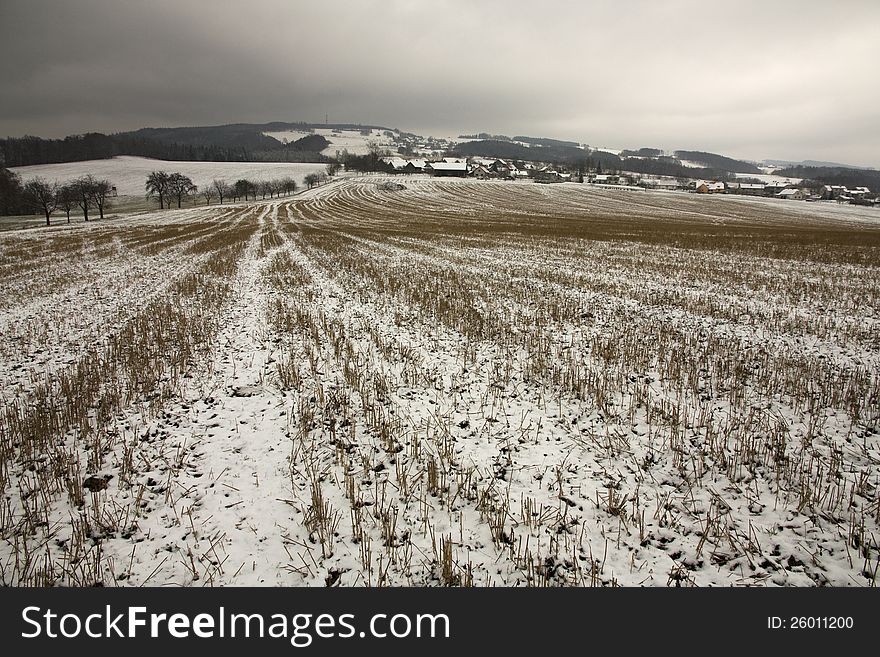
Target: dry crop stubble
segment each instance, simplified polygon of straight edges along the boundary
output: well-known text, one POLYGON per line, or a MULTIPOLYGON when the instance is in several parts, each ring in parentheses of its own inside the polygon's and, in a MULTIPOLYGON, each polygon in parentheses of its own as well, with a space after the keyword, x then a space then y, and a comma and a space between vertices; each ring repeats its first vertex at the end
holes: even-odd
MULTIPOLYGON (((281 404, 287 410, 248 440, 282 431, 289 447, 277 463, 286 473, 285 489, 269 491, 294 518, 276 529, 284 557, 271 564, 283 584, 363 585, 874 585, 880 563, 878 313, 880 229, 869 214, 676 194, 622 193, 581 185, 539 186, 409 178, 403 191, 382 189, 382 179, 366 177, 336 182, 299 198, 237 209, 213 208, 147 227, 123 223, 92 252, 109 258, 117 238, 130 250, 174 260, 204 258, 91 353, 7 402, 2 438, 4 582, 37 584, 106 582, 233 583, 258 562, 223 568, 240 543, 252 554, 270 550, 232 528, 212 534, 209 551, 195 539, 208 519, 196 491, 210 480, 186 479, 210 450, 210 434, 193 451, 149 430, 149 449, 119 419, 138 407, 146 427, 157 415, 169 422, 189 412, 184 387, 229 367, 224 345, 212 340, 232 309, 259 302, 250 333, 270 350, 250 404, 281 404), (170 542, 168 563, 111 565, 153 514, 193 530, 170 542), (143 473, 158 471, 170 484, 145 488, 143 473)), ((30 242, 19 264, 7 249, 0 260, 11 279, 49 255, 30 242)), ((83 250, 54 235, 44 248, 83 250)))

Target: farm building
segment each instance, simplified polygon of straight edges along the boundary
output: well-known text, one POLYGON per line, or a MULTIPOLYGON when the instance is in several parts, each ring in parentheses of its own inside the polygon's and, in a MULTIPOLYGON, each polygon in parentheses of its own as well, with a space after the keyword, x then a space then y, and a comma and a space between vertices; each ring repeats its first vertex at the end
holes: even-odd
POLYGON ((481 164, 478 164, 472 168, 468 175, 475 178, 480 179, 488 179, 494 177, 492 173, 486 167, 481 164))
POLYGON ((551 169, 544 169, 546 170, 538 171, 535 175, 535 182, 542 183, 551 183, 568 182, 572 179, 570 174, 564 174, 551 169))
POLYGON ((837 199, 842 195, 846 195, 847 189, 844 185, 825 185, 822 192, 823 198, 828 199, 837 199))
POLYGON ((789 188, 781 191, 774 196, 782 199, 791 200, 804 200, 807 196, 803 190, 794 188, 789 188))
POLYGON ((421 173, 424 169, 426 162, 424 159, 414 159, 407 162, 403 169, 404 173, 421 173))
POLYGON ((779 193, 791 187, 790 183, 778 181, 773 181, 764 185, 764 196, 778 196, 779 193))
POLYGON ((742 195, 751 196, 764 196, 764 185, 760 183, 740 183, 738 193, 742 195))
POLYGON ((426 163, 424 170, 425 172, 438 177, 467 177, 468 167, 467 162, 443 162, 434 162, 426 163))
POLYGON ((407 163, 405 159, 398 157, 387 157, 382 159, 383 162, 393 167, 395 172, 402 172, 407 163))
POLYGON ((726 191, 724 182, 695 181, 694 187, 694 191, 699 194, 708 194, 723 193, 726 191))
POLYGON ((503 178, 511 178, 515 177, 518 170, 516 166, 510 162, 508 162, 499 159, 494 162, 488 167, 490 171, 503 178))
POLYGON ((642 178, 640 184, 648 189, 654 189, 673 190, 677 189, 679 185, 677 180, 673 179, 668 179, 656 178, 658 179, 642 178))

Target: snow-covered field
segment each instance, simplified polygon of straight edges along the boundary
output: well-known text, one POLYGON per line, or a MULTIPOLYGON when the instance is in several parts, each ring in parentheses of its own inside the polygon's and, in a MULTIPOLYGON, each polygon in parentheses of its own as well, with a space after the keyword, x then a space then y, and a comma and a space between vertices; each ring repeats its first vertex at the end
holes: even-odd
POLYGON ((135 218, 0 234, 0 387, 0 488, 0 580, 3 584, 212 585, 607 585, 866 586, 877 583, 880 529, 880 215, 873 209, 649 192, 637 194, 576 184, 546 185, 407 178, 404 190, 391 191, 378 176, 341 179, 290 200, 142 214, 135 218))
POLYGON ((109 159, 19 167, 11 169, 22 176, 23 181, 39 176, 47 180, 62 183, 87 174, 110 180, 117 188, 117 194, 125 196, 143 196, 145 180, 152 171, 162 170, 182 173, 189 176, 198 187, 209 186, 214 179, 225 180, 230 183, 242 178, 258 181, 278 179, 291 175, 300 185, 309 173, 324 171, 326 165, 319 163, 212 162, 169 161, 129 156, 120 156, 109 159))
POLYGON ((798 178, 781 176, 769 174, 758 174, 738 173, 734 176, 739 179, 755 179, 765 184, 777 183, 788 184, 799 184, 804 179, 798 178))
MULTIPOLYGON (((336 130, 328 128, 315 128, 314 133, 325 137, 330 145, 320 153, 332 158, 346 150, 353 155, 363 155, 369 153, 370 144, 374 143, 383 148, 392 148, 393 140, 385 135, 385 130, 371 129, 368 134, 363 134, 357 130, 336 130)), ((285 140, 292 142, 309 135, 311 133, 296 131, 283 131, 263 133, 279 141, 285 140)))

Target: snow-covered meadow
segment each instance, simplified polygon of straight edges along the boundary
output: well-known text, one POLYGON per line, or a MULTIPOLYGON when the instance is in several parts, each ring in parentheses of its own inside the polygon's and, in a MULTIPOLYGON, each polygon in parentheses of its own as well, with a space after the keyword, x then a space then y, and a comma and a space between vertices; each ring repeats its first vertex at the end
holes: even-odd
POLYGON ((87 174, 110 180, 121 196, 143 196, 146 178, 153 171, 162 170, 181 173, 191 178, 200 188, 210 185, 214 179, 225 180, 231 184, 242 178, 258 181, 279 179, 288 176, 293 177, 300 186, 307 174, 324 171, 326 165, 321 163, 247 162, 217 162, 169 161, 131 156, 119 156, 108 159, 18 167, 11 169, 21 176, 24 182, 38 176, 52 182, 64 183, 87 174))
POLYGON ((0 234, 1 488, 0 581, 5 584, 216 585, 869 586, 877 583, 880 531, 880 219, 875 209, 550 185, 408 178, 400 191, 377 177, 345 178, 290 199, 246 205, 156 212, 134 218, 0 234))
POLYGON ((315 128, 313 132, 293 131, 269 132, 263 133, 281 142, 285 140, 292 142, 312 134, 323 136, 328 140, 329 144, 320 154, 330 157, 335 157, 345 151, 353 155, 363 155, 368 153, 371 144, 375 144, 381 148, 385 149, 393 147, 393 139, 385 135, 386 130, 370 129, 365 135, 359 130, 338 130, 330 128, 315 128))

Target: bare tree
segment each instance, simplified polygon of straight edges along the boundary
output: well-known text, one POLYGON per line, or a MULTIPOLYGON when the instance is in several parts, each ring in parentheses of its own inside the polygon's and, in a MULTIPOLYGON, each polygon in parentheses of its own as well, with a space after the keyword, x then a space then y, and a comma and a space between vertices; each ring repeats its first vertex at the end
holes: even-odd
POLYGON ((332 162, 326 165, 326 174, 331 177, 335 175, 339 172, 340 168, 340 163, 332 162))
POLYGON ((72 210, 77 207, 77 193, 75 188, 72 185, 68 184, 59 188, 55 198, 59 208, 65 211, 68 225, 70 222, 70 215, 72 210))
POLYGON ((164 209, 165 200, 169 195, 169 181, 170 175, 164 171, 154 171, 147 177, 145 185, 146 194, 147 198, 158 198, 160 205, 160 209, 164 209))
POLYGON ((99 212, 99 218, 103 220, 105 207, 109 207, 109 197, 112 190, 112 186, 109 180, 105 179, 93 179, 89 192, 93 201, 99 212))
POLYGON ((71 183, 71 187, 76 194, 77 204, 83 213, 84 221, 89 222, 89 210, 92 206, 92 188, 96 180, 90 175, 78 178, 71 183))
POLYGON ((212 200, 217 197, 217 192, 213 185, 209 185, 202 189, 202 195, 206 201, 206 205, 210 205, 212 200))
POLYGON ((316 173, 311 173, 305 176, 304 181, 309 189, 310 189, 320 182, 320 175, 316 173))
POLYGON ((224 198, 229 196, 231 191, 228 184, 223 180, 218 180, 216 179, 212 181, 212 186, 216 193, 219 198, 219 203, 223 205, 224 198))
POLYGON ((177 172, 175 172, 169 175, 168 186, 170 195, 176 199, 178 208, 181 208, 182 199, 196 192, 198 188, 189 177, 177 172))
POLYGON ((24 193, 27 200, 34 209, 44 213, 46 220, 46 225, 50 227, 50 219, 51 215, 57 208, 57 193, 58 187, 57 183, 50 184, 39 176, 27 182, 24 186, 24 193))
POLYGON ((246 202, 248 199, 248 195, 252 186, 252 183, 246 179, 240 179, 234 183, 234 191, 237 198, 244 198, 246 202))
POLYGON ((296 181, 291 177, 284 177, 280 182, 283 190, 285 194, 290 194, 296 191, 297 187, 298 187, 296 181))

